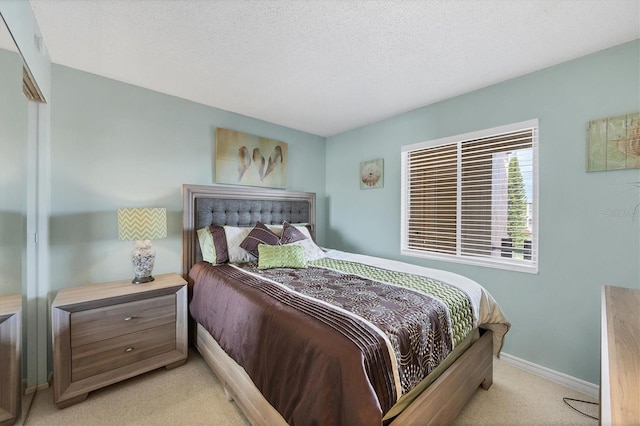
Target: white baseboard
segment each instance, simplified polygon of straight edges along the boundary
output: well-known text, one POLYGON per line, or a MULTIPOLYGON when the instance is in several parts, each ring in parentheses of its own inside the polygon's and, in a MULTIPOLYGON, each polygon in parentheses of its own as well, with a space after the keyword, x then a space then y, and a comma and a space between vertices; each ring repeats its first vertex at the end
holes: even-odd
POLYGON ((34 386, 26 387, 24 390, 24 395, 27 395, 33 393, 40 390, 44 390, 49 388, 49 384, 47 383, 42 383, 44 384, 39 384, 34 386))
POLYGON ((22 385, 23 391, 23 395, 28 395, 34 393, 39 390, 44 390, 50 387, 50 383, 43 383, 31 386, 27 386, 27 381, 23 379, 22 385))
POLYGON ((502 352, 500 355, 500 359, 504 362, 531 373, 535 375, 543 377, 554 382, 565 386, 597 399, 599 396, 599 386, 589 382, 550 369, 502 352))

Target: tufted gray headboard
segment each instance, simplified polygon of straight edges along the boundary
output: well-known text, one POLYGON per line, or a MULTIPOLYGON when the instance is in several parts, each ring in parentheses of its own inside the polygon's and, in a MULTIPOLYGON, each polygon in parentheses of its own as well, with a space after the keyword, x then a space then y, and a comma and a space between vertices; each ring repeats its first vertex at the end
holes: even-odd
POLYGON ((313 232, 315 228, 315 193, 241 187, 190 185, 182 186, 183 206, 183 268, 182 273, 186 280, 191 266, 201 259, 196 230, 211 225, 254 226, 258 220, 266 224, 280 224, 285 220, 291 223, 309 223, 313 232))

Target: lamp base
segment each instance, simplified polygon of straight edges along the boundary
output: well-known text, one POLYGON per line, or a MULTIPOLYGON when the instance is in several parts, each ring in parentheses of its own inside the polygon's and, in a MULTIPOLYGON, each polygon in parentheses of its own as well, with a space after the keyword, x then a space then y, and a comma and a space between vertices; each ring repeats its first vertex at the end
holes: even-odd
POLYGON ((132 281, 133 284, 138 284, 150 282, 155 280, 153 276, 148 276, 146 277, 135 277, 132 281))
POLYGON ((132 254, 132 261, 135 279, 133 279, 132 283, 139 284, 153 281, 152 273, 155 257, 155 252, 149 240, 145 240, 143 241, 136 241, 132 254))

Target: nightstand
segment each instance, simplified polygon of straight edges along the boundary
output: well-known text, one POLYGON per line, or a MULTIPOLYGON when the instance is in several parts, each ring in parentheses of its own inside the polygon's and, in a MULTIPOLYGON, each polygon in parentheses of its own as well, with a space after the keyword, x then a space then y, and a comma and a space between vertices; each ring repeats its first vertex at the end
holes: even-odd
POLYGON ((0 413, 0 425, 13 425, 20 415, 21 407, 21 392, 22 388, 21 377, 21 344, 22 330, 21 326, 22 316, 22 295, 0 297, 0 413))
POLYGON ((155 281, 142 284, 132 284, 130 279, 119 281, 66 288, 59 291, 52 305, 53 361, 54 404, 61 408, 83 401, 91 391, 160 367, 172 368, 185 364, 187 357, 187 292, 186 281, 176 274, 155 275, 155 281))

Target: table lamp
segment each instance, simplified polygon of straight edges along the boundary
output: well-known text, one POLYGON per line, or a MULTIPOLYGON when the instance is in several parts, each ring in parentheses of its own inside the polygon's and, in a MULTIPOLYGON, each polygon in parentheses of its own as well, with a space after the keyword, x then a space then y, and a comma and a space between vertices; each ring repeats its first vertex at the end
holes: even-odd
POLYGON ((163 238, 167 238, 166 212, 166 208, 123 208, 118 210, 118 217, 119 239, 124 240, 135 241, 134 248, 131 254, 133 267, 135 276, 131 283, 137 284, 149 282, 155 280, 151 274, 154 265, 155 253, 150 240, 163 238))

